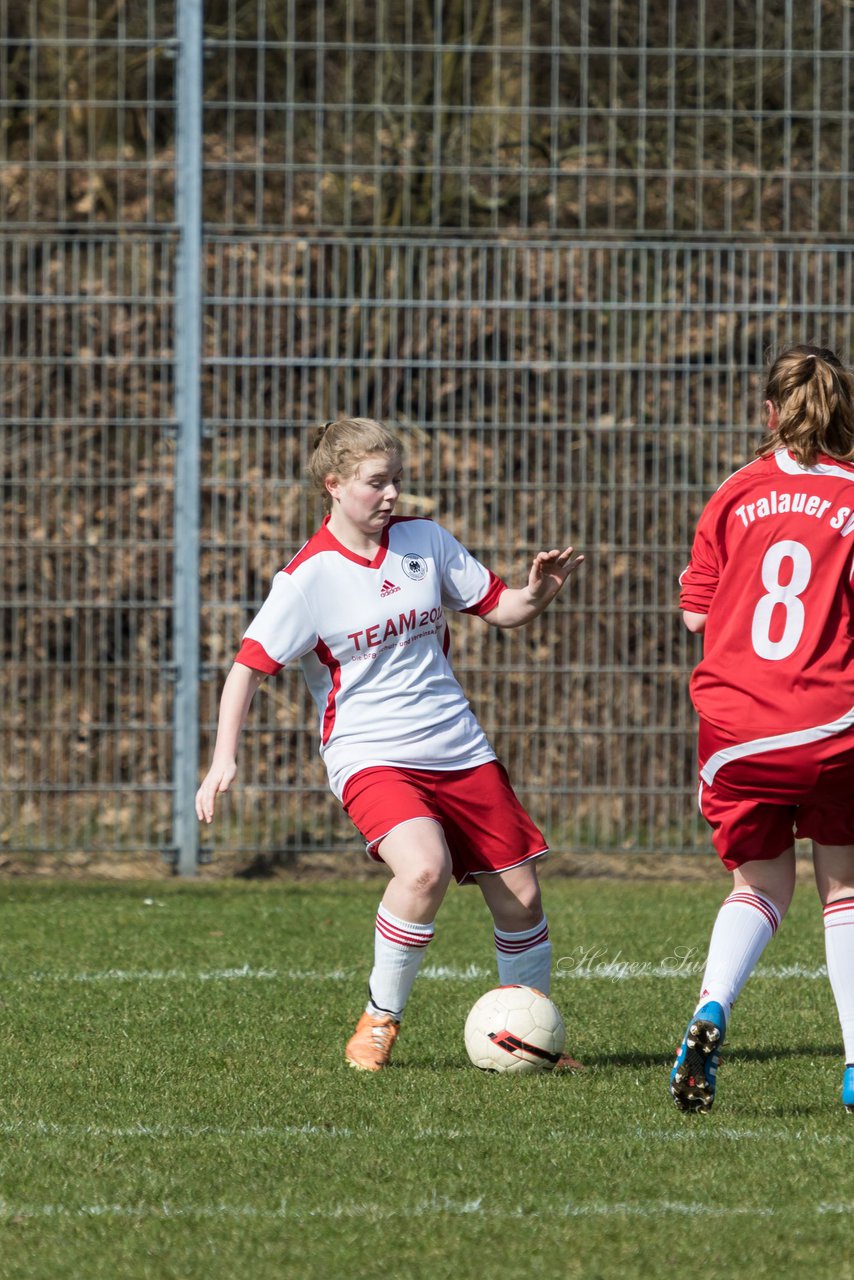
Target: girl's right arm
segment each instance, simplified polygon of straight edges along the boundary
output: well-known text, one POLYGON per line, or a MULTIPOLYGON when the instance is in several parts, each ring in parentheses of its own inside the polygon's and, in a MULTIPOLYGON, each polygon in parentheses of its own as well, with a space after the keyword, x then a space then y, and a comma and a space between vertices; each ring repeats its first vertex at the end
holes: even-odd
POLYGON ((237 772, 237 748, 244 721, 255 692, 265 678, 265 674, 236 662, 226 680, 221 698, 216 742, 211 766, 196 795, 195 808, 199 820, 210 823, 213 818, 217 795, 228 790, 237 772))

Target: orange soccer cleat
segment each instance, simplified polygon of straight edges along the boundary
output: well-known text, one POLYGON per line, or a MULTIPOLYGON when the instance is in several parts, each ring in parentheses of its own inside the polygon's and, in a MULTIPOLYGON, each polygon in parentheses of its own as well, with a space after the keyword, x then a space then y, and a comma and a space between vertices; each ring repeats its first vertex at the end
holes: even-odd
POLYGON ((366 1011, 361 1015, 354 1033, 346 1047, 345 1054, 348 1063, 356 1069, 375 1072, 388 1065, 394 1043, 399 1032, 399 1023, 389 1015, 375 1017, 366 1011))

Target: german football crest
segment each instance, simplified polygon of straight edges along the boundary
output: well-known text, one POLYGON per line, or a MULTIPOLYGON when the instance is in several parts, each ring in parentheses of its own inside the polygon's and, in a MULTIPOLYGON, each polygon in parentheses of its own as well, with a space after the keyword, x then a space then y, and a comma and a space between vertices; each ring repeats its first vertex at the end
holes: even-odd
POLYGON ((408 577, 415 581, 421 581, 426 577, 428 569, 426 561, 419 555, 410 553, 403 556, 402 561, 402 566, 403 570, 408 577))

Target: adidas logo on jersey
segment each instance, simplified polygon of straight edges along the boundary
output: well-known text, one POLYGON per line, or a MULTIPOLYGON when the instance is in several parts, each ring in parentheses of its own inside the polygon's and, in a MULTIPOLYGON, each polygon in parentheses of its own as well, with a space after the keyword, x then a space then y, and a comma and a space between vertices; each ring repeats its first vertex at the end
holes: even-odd
POLYGON ((380 593, 381 597, 386 597, 396 592, 400 591, 400 588, 389 580, 387 578, 383 583, 380 593))

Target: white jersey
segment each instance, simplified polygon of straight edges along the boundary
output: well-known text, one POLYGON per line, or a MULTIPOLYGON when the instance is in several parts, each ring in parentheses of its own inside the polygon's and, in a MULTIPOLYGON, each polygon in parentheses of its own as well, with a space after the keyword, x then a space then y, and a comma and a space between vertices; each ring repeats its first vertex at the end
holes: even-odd
POLYGON ((372 561, 348 550, 327 530, 328 519, 287 566, 275 575, 269 596, 247 630, 236 661, 272 675, 298 659, 319 714, 321 749, 332 791, 340 799, 348 779, 362 769, 381 765, 446 770, 473 767, 496 758, 448 662, 449 636, 444 609, 484 614, 492 610, 506 585, 478 561, 446 530, 429 519, 392 517, 372 561))

